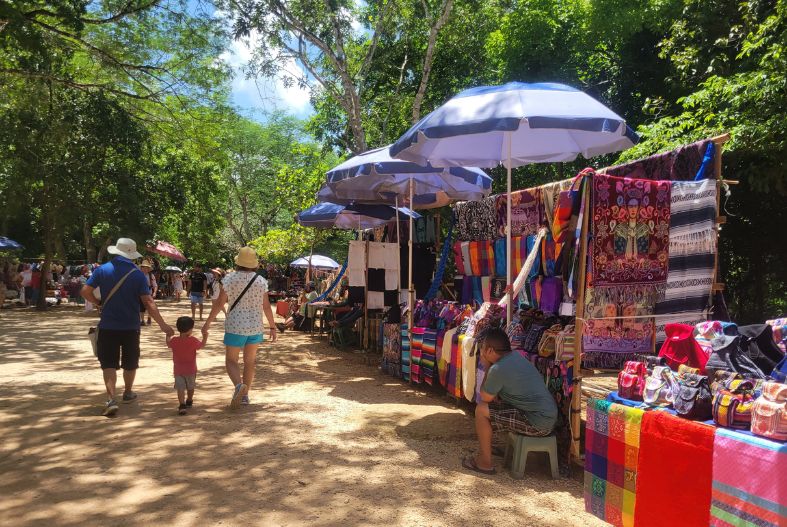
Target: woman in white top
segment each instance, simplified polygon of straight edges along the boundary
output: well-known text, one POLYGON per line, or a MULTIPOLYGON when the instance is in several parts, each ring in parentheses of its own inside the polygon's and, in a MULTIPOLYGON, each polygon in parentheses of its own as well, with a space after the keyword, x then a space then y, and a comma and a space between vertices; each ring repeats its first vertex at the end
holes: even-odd
POLYGON ((181 295, 184 290, 182 274, 176 272, 173 276, 173 287, 177 302, 179 302, 181 295))
POLYGON ((258 261, 255 251, 249 247, 242 247, 235 259, 237 271, 226 275, 221 283, 221 289, 217 302, 213 303, 211 311, 202 329, 203 336, 207 337, 211 325, 224 305, 228 303, 230 307, 225 322, 224 343, 226 347, 226 356, 225 360, 227 372, 234 385, 234 391, 230 404, 230 408, 236 408, 241 404, 249 404, 248 394, 255 375, 255 360, 257 351, 263 340, 263 313, 268 322, 271 341, 275 342, 277 337, 273 314, 268 297, 267 281, 256 273, 258 261), (243 353, 244 368, 241 376, 239 360, 241 349, 243 353))

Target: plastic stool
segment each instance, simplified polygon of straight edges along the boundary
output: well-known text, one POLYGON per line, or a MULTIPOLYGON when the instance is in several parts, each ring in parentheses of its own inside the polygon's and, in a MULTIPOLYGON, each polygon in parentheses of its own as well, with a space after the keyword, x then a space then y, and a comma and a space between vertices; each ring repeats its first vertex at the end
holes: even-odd
POLYGON ((527 436, 509 432, 508 439, 506 443, 505 460, 506 463, 511 462, 510 473, 514 479, 523 479, 528 455, 531 452, 545 452, 549 454, 552 478, 557 479, 559 474, 558 468, 557 444, 555 435, 540 437, 527 436))

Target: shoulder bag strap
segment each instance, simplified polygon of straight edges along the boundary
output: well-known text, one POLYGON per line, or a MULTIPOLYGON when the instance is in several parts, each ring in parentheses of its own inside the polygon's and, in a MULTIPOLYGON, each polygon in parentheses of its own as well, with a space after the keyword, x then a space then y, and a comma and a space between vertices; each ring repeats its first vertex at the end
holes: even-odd
POLYGON ((102 299, 102 306, 106 306, 107 303, 122 285, 125 281, 136 269, 132 269, 122 277, 115 285, 109 293, 105 299, 102 299))
POLYGON ((256 272, 250 281, 241 293, 236 299, 230 308, 229 307, 228 313, 232 311, 243 297, 256 280, 258 276, 257 277, 256 272))

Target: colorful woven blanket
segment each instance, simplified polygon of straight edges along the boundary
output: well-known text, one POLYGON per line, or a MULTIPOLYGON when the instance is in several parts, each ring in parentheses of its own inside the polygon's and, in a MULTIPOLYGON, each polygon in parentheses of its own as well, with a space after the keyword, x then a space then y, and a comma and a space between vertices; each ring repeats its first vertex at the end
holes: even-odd
MULTIPOLYGON (((511 239, 513 258, 511 263, 512 267, 512 277, 516 276, 522 268, 527 257, 527 237, 523 236, 518 236, 511 239)), ((495 275, 501 277, 506 277, 506 238, 501 238, 494 241, 494 253, 495 275)))
POLYGON ((635 526, 640 527, 661 527, 668 526, 697 527, 709 525, 710 517, 711 487, 714 435, 715 427, 680 418, 663 411, 650 411, 645 413, 642 423, 639 458, 637 473, 637 497, 635 511, 635 526))
POLYGON ((421 383, 421 363, 425 328, 421 327, 414 327, 412 330, 412 338, 410 346, 411 366, 411 381, 414 383, 421 383))
POLYGON ((436 367, 436 352, 438 336, 438 330, 434 329, 425 329, 423 335, 422 352, 420 364, 421 368, 421 378, 423 382, 429 385, 433 385, 436 367))
POLYGON ((707 320, 715 268, 716 238, 716 220, 717 214, 716 199, 717 193, 715 181, 706 180, 697 182, 673 182, 671 192, 671 206, 669 244, 669 269, 664 298, 656 304, 655 315, 675 315, 671 317, 659 316, 656 331, 656 342, 658 347, 666 338, 664 327, 671 323, 682 323, 694 325, 707 320))
MULTIPOLYGON (((516 191, 511 193, 511 236, 524 236, 535 234, 543 222, 544 212, 539 188, 516 191)), ((501 237, 506 237, 507 213, 507 201, 506 194, 501 194, 496 197, 497 235, 501 237)))
POLYGON ((447 374, 446 389, 449 394, 457 398, 463 397, 462 384, 462 359, 461 346, 465 336, 457 331, 452 334, 451 347, 449 366, 447 374))
POLYGON ((735 431, 719 428, 716 432, 713 448, 713 480, 710 526, 715 527, 745 526, 774 527, 787 525, 787 476, 785 472, 787 465, 787 444, 777 442, 735 431))
POLYGON ((615 526, 634 526, 635 505, 637 501, 637 470, 640 448, 640 429, 644 413, 642 410, 591 398, 588 402, 587 413, 584 493, 586 510, 601 519, 615 526))
POLYGON ((411 353, 409 332, 407 324, 401 324, 401 370, 403 379, 409 382, 411 370, 411 353))

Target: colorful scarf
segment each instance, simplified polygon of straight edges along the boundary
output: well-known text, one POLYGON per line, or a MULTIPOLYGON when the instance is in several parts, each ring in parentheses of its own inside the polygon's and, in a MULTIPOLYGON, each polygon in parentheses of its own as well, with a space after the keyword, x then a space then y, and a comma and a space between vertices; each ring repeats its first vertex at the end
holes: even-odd
POLYGON ((787 467, 787 444, 781 443, 735 431, 717 428, 713 446, 712 499, 710 513, 710 527, 727 527, 734 525, 773 527, 787 525, 787 479, 784 468, 787 467))
POLYGON ((716 240, 717 194, 715 181, 706 180, 697 182, 672 182, 669 245, 669 268, 664 299, 656 303, 655 314, 660 315, 674 314, 673 318, 660 316, 658 320, 656 341, 658 346, 667 338, 663 328, 670 323, 683 323, 694 325, 707 320, 715 269, 716 240))
POLYGON ((593 176, 592 210, 591 283, 594 287, 645 284, 664 284, 667 278, 669 249, 670 195, 670 184, 665 181, 651 181, 614 177, 597 174, 593 176))
MULTIPOLYGON (((511 236, 516 236, 536 234, 544 216, 543 207, 541 201, 541 193, 539 188, 516 191, 511 193, 511 236)), ((507 201, 506 194, 499 194, 495 199, 497 222, 497 236, 506 237, 507 213, 507 201)))
POLYGON ((708 526, 710 519, 714 433, 715 427, 674 416, 664 411, 650 411, 645 413, 642 422, 639 457, 637 468, 637 495, 634 520, 637 527, 691 526, 708 526), (690 482, 688 487, 682 487, 683 482, 690 482))
POLYGON ((588 400, 585 442, 585 468, 584 491, 586 511, 617 527, 634 525, 634 517, 637 494, 637 470, 640 448, 640 432, 644 411, 592 398, 588 400))
MULTIPOLYGON (((606 175, 633 177, 643 179, 656 180, 693 181, 702 167, 706 151, 713 145, 711 140, 703 140, 679 148, 669 152, 654 155, 647 158, 604 169, 606 175)), ((702 176, 708 179, 714 179, 713 167, 709 166, 704 169, 702 176)))
POLYGON ((463 397, 462 384, 462 345, 465 335, 458 331, 452 335, 451 354, 451 358, 447 378, 447 384, 446 388, 449 394, 457 398, 463 397))

